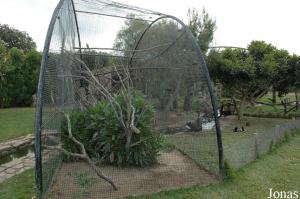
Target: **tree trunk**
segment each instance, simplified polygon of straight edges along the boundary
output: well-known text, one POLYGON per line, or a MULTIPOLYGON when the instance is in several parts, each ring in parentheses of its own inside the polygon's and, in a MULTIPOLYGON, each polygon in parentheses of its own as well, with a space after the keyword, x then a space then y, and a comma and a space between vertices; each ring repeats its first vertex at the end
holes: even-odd
POLYGON ((296 105, 296 109, 297 111, 299 107, 298 94, 297 90, 296 88, 295 93, 296 105))
POLYGON ((192 93, 190 88, 188 88, 187 91, 187 93, 185 97, 184 98, 184 103, 183 107, 184 111, 190 111, 191 109, 192 97, 192 93))
POLYGON ((173 109, 176 109, 174 110, 178 109, 179 105, 179 96, 178 91, 175 96, 175 98, 173 102, 173 109))
POLYGON ((272 93, 272 103, 275 104, 276 104, 277 101, 276 96, 276 91, 274 87, 273 86, 272 93))
POLYGON ((246 99, 245 101, 245 96, 242 96, 238 110, 238 119, 240 122, 243 118, 244 110, 245 103, 246 99))
POLYGON ((202 131, 202 122, 200 118, 200 112, 197 112, 197 118, 196 123, 197 131, 202 131))
POLYGON ((283 106, 284 110, 284 114, 288 113, 287 112, 287 106, 286 101, 285 103, 283 99, 281 102, 281 103, 283 106))
POLYGON ((170 96, 168 99, 168 101, 165 107, 164 106, 164 111, 174 110, 173 109, 174 101, 178 95, 179 90, 180 86, 180 81, 178 81, 176 87, 174 91, 170 96))

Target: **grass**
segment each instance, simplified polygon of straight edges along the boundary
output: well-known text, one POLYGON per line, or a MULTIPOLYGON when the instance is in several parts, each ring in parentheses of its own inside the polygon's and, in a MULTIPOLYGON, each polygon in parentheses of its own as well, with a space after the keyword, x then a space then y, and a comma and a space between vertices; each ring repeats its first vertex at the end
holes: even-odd
MULTIPOLYGON (((300 117, 300 109, 291 111, 289 113, 285 114, 284 115, 284 110, 283 106, 279 105, 270 106, 266 105, 263 105, 251 106, 250 105, 246 107, 244 113, 246 115, 253 115, 263 117, 287 118, 296 117, 300 117)), ((288 110, 289 109, 293 106, 288 106, 288 110)))
MULTIPOLYGON (((249 115, 265 117, 278 117, 287 118, 296 117, 300 117, 300 110, 294 110, 288 113, 289 114, 284 114, 284 109, 282 105, 276 105, 272 106, 264 105, 250 106, 250 105, 246 107, 244 113, 249 115)), ((288 94, 282 97, 277 97, 277 104, 281 102, 281 100, 288 99, 291 101, 295 101, 296 99, 294 93, 288 93, 288 94)), ((267 103, 271 104, 272 95, 271 91, 257 101, 267 103)), ((288 108, 288 110, 294 106, 295 105, 289 105, 288 108)))
POLYGON ((272 154, 263 156, 258 160, 235 172, 235 177, 231 180, 226 180, 221 183, 204 187, 196 187, 171 191, 163 192, 156 194, 139 197, 135 197, 139 199, 145 198, 158 199, 194 199, 209 198, 216 199, 220 198, 241 199, 254 199, 267 198, 269 195, 269 188, 273 188, 273 190, 284 191, 296 191, 300 192, 300 144, 299 146, 300 136, 296 135, 288 142, 282 145, 281 147, 276 149, 272 154))
POLYGON ((92 176, 87 172, 75 172, 74 176, 75 180, 76 183, 80 186, 84 188, 87 188, 95 184, 97 179, 95 178, 97 177, 92 176))
POLYGON ((34 123, 35 109, 33 108, 9 108, 5 109, 0 109, 0 142, 2 142, 6 140, 29 134, 34 132, 34 123))
MULTIPOLYGON (((279 124, 285 123, 286 122, 290 120, 278 118, 264 118, 248 117, 244 117, 242 121, 239 121, 235 116, 232 120, 228 120, 226 117, 225 120, 227 120, 227 124, 222 128, 222 133, 225 135, 229 133, 230 134, 234 134, 236 138, 237 136, 236 135, 244 136, 248 134, 260 133, 264 133, 267 130, 274 127, 279 124), (246 130, 246 134, 239 134, 233 133, 233 129, 235 126, 242 127, 240 126, 244 126, 245 130, 246 130), (248 123, 251 125, 247 126, 246 127, 246 123, 248 123)), ((221 122, 222 124, 222 119, 221 122)))
POLYGON ((5 182, 0 183, 0 198, 3 199, 31 199, 33 195, 34 197, 35 192, 34 177, 34 171, 35 170, 31 169, 22 173, 4 181, 5 182))
MULTIPOLYGON (((289 121, 285 119, 269 118, 265 118, 245 117, 243 122, 239 122, 236 118, 232 119, 227 118, 223 119, 228 123, 222 128, 222 137, 225 156, 225 159, 229 159, 232 164, 236 167, 242 166, 244 164, 248 161, 252 159, 251 155, 250 150, 254 150, 254 138, 256 134, 264 133, 278 124, 280 124, 289 121), (242 124, 245 128, 247 133, 234 133, 232 129, 236 126, 241 126, 242 124), (250 126, 245 126, 246 121, 250 123, 250 126), (231 150, 240 150, 237 152, 231 150)), ((172 144, 178 149, 189 156, 196 161, 199 165, 208 170, 216 174, 218 170, 218 156, 216 138, 214 131, 209 132, 211 133, 207 133, 187 134, 188 133, 181 134, 169 135, 165 136, 167 141, 172 144)))
MULTIPOLYGON (((248 116, 258 117, 273 118, 285 118, 300 117, 300 109, 291 111, 289 113, 285 114, 284 113, 284 108, 280 103, 286 99, 293 102, 297 99, 296 98, 294 93, 289 93, 281 97, 277 97, 277 105, 270 106, 272 105, 257 104, 254 106, 249 104, 249 105, 245 107, 244 114, 248 116)), ((272 104, 272 92, 269 92, 256 101, 269 104, 272 104)), ((287 106, 287 110, 288 110, 294 107, 296 105, 290 104, 287 106)), ((222 101, 229 101, 232 99, 230 98, 222 97, 222 101)))
MULTIPOLYGON (((277 98, 277 102, 280 102, 281 100, 288 99, 291 101, 295 101, 296 100, 295 95, 294 93, 289 93, 281 97, 277 97, 279 96, 275 97, 277 98)), ((270 103, 272 99, 272 94, 273 96, 272 92, 268 92, 268 93, 259 99, 258 101, 268 103, 270 103)), ((278 92, 275 93, 278 94, 278 92)))
MULTIPOLYGON (((293 136, 286 142, 276 149, 269 155, 262 156, 256 161, 244 167, 244 168, 234 172, 234 178, 223 182, 205 187, 200 187, 184 188, 145 196, 137 197, 139 199, 147 198, 160 199, 177 199, 220 198, 230 198, 232 199, 249 198, 251 199, 268 198, 269 188, 273 188, 273 190, 286 191, 292 190, 299 191, 300 187, 300 144, 300 134, 293 136)), ((34 194, 34 171, 32 169, 9 179, 1 183, 0 184, 0 198, 3 199, 26 199, 30 199, 34 194)), ((232 137, 228 140, 231 141, 232 137)))

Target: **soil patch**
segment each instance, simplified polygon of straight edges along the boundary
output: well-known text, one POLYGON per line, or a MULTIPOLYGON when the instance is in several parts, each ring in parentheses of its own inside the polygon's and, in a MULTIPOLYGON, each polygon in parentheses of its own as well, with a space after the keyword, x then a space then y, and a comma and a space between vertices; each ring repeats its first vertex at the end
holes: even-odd
POLYGON ((66 199, 70 198, 74 199, 75 198, 120 198, 128 196, 133 196, 157 192, 196 185, 206 186, 217 181, 216 177, 201 169, 199 167, 193 160, 176 150, 172 150, 174 151, 162 153, 159 158, 159 164, 152 167, 144 168, 122 168, 110 166, 102 166, 101 169, 103 173, 111 178, 116 184, 118 188, 118 191, 114 191, 109 184, 98 178, 88 165, 84 162, 68 163, 64 163, 57 176, 48 198, 54 199, 58 198, 62 198, 66 199))

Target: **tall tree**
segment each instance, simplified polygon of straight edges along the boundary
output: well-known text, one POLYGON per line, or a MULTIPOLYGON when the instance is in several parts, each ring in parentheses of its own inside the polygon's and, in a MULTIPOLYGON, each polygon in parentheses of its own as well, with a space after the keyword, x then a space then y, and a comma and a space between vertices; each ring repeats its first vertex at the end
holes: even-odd
POLYGON ((36 91, 36 87, 38 78, 38 74, 41 58, 41 54, 34 50, 35 44, 32 39, 27 33, 19 31, 6 25, 0 25, 0 92, 0 107, 5 107, 26 106, 31 105, 33 100, 32 96, 36 91))
POLYGON ((11 64, 11 60, 7 49, 4 42, 0 39, 0 77, 2 77, 8 72, 14 69, 14 68, 11 64))
POLYGON ((276 101, 276 91, 277 91, 279 96, 283 96, 282 95, 287 93, 289 88, 290 83, 288 82, 290 81, 289 78, 292 74, 290 72, 290 67, 288 63, 290 58, 288 51, 284 50, 275 50, 274 54, 274 58, 277 64, 277 66, 275 69, 275 74, 273 78, 272 85, 273 88, 272 93, 273 91, 272 101, 275 105, 276 101))
MULTIPOLYGON (((1 71, 0 72, 0 107, 2 108, 6 107, 27 106, 31 105, 33 101, 32 95, 36 93, 36 87, 38 79, 39 68, 41 59, 41 55, 38 51, 33 50, 25 54, 23 51, 16 48, 12 48, 6 52, 5 58, 3 57, 3 53, 0 53, 0 59, 1 65, 5 65, 7 67, 0 67, 1 71)), ((1 44, 0 47, 1 50, 1 44)))
POLYGON ((39 70, 41 62, 42 54, 34 50, 32 50, 25 54, 25 58, 22 67, 21 75, 22 75, 24 79, 23 82, 24 82, 23 99, 18 103, 22 106, 28 106, 32 104, 33 100, 33 96, 36 92, 39 74, 39 70))
POLYGON ((207 51, 209 47, 209 46, 213 40, 215 29, 216 31, 216 21, 210 17, 210 16, 207 11, 203 8, 201 13, 200 13, 194 8, 188 10, 188 25, 193 34, 197 40, 200 47, 200 48, 205 55, 207 51))
POLYGON ((13 48, 9 50, 8 49, 6 58, 6 63, 11 65, 10 70, 6 70, 5 73, 2 73, 0 84, 1 84, 1 96, 0 107, 8 107, 12 105, 12 100, 13 102, 14 98, 18 98, 21 93, 23 86, 23 77, 18 74, 20 73, 17 72, 22 65, 25 57, 23 51, 17 49, 17 48, 13 48))
POLYGON ((209 67, 213 77, 222 83, 222 85, 231 90, 234 98, 236 101, 238 112, 238 119, 242 121, 244 108, 246 104, 253 101, 267 92, 272 85, 272 80, 274 76, 277 64, 274 58, 274 48, 273 46, 262 41, 252 41, 249 45, 247 50, 237 49, 226 49, 218 55, 214 52, 214 59, 209 58, 209 67))
POLYGON ((7 48, 10 49, 14 47, 25 51, 29 51, 36 48, 36 45, 32 38, 26 32, 20 31, 14 28, 13 28, 6 24, 0 24, 0 39, 4 41, 7 48))
POLYGON ((285 85, 289 88, 289 91, 293 91, 295 92, 296 102, 296 109, 300 108, 299 107, 299 96, 298 96, 300 88, 300 56, 294 55, 292 55, 288 62, 289 68, 289 69, 287 73, 288 75, 286 79, 285 85))
MULTIPOLYGON (((124 25, 122 28, 118 33, 114 43, 114 47, 121 50, 131 50, 134 48, 137 41, 140 37, 142 33, 146 28, 149 24, 145 21, 144 21, 137 19, 130 19, 126 20, 124 25)), ((127 17, 134 18, 133 14, 127 17)))
POLYGON ((3 108, 8 102, 7 103, 8 95, 8 89, 6 85, 8 78, 7 79, 7 74, 15 68, 12 66, 10 56, 6 47, 5 48, 5 44, 1 39, 0 41, 0 108, 3 108))

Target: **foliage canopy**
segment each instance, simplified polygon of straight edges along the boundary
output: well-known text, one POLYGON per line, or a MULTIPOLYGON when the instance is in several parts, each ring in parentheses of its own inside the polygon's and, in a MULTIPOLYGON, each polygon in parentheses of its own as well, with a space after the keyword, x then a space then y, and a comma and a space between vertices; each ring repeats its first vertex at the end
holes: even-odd
MULTIPOLYGON (((144 98, 140 92, 136 91, 132 91, 134 101, 132 103, 136 110, 136 126, 140 131, 140 133, 133 133, 129 150, 126 150, 126 135, 123 127, 118 120, 112 108, 111 104, 107 101, 102 101, 84 111, 75 110, 70 114, 73 134, 79 141, 83 143, 90 157, 96 158, 98 161, 110 164, 124 166, 134 165, 135 166, 145 166, 153 164, 157 162, 158 153, 161 147, 161 137, 157 134, 153 132, 154 109, 144 98)), ((63 121, 62 127, 64 148, 69 151, 76 152, 79 150, 75 144, 68 139, 68 135, 66 121, 63 121)), ((120 105, 124 116, 128 111, 125 98, 121 95, 117 95, 115 99, 120 105)))
POLYGON ((30 51, 36 48, 36 45, 32 38, 26 32, 20 31, 14 28, 13 28, 6 24, 0 24, 0 40, 4 41, 5 42, 5 46, 9 49, 14 48, 14 47, 25 51, 30 51))

